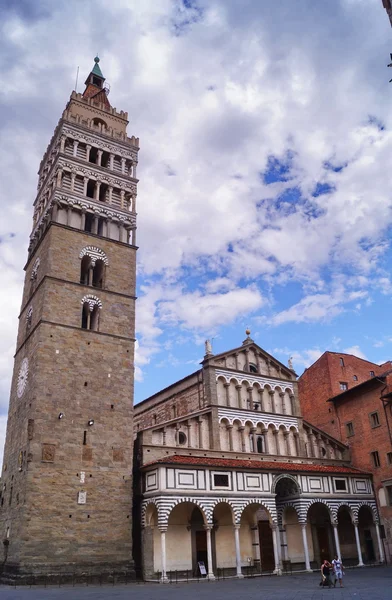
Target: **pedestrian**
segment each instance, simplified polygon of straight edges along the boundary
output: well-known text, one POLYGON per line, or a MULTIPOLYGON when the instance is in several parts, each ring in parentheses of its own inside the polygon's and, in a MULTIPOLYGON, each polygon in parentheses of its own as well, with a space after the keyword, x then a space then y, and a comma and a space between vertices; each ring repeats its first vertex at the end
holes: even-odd
POLYGON ((326 586, 328 585, 329 590, 332 586, 332 582, 330 577, 332 568, 332 566, 329 562, 329 561, 325 559, 322 564, 321 567, 321 571, 322 581, 321 585, 326 586))
POLYGON ((341 588, 343 587, 342 582, 342 577, 344 572, 344 568, 341 560, 335 554, 335 557, 333 561, 332 560, 332 564, 334 571, 334 587, 336 587, 336 584, 339 579, 340 586, 341 588))

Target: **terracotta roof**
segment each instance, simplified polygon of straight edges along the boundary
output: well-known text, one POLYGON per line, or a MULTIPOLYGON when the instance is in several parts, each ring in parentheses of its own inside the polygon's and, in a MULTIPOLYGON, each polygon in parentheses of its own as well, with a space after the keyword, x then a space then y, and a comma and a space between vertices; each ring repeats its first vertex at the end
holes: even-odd
POLYGON ((351 467, 331 465, 280 462, 258 461, 205 457, 193 456, 171 455, 142 466, 144 467, 150 466, 158 463, 199 466, 248 469, 262 471, 285 471, 308 472, 330 473, 349 474, 368 474, 363 471, 351 467))

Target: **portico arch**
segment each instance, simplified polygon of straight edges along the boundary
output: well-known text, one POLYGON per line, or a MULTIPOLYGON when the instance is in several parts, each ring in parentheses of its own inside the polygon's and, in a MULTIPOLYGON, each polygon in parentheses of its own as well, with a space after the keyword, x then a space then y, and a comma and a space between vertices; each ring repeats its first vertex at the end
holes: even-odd
POLYGON ((331 560, 332 555, 336 552, 334 544, 334 539, 332 527, 332 518, 330 510, 326 503, 320 501, 316 501, 310 505, 307 515, 307 522, 310 524, 311 528, 312 541, 314 550, 314 559, 318 566, 325 559, 331 560))

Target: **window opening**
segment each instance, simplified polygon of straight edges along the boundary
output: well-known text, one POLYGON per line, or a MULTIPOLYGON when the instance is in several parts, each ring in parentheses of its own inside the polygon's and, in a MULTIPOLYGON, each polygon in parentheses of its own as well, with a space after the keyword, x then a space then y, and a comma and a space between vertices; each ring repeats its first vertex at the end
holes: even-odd
POLYGON ((101 202, 105 202, 106 200, 106 196, 108 188, 108 185, 106 184, 101 184, 99 192, 99 199, 101 202))
POLYGON ((389 465, 392 465, 392 452, 388 452, 387 455, 387 461, 389 465))
POLYGON ((347 491, 347 489, 346 480, 340 479, 336 479, 335 482, 335 487, 336 491, 347 491))
POLYGON ((249 365, 249 371, 253 373, 257 373, 258 372, 257 367, 255 364, 251 363, 249 365))
POLYGON ((83 445, 86 445, 87 443, 87 431, 84 431, 83 438, 83 445))
POLYGON ((103 235, 103 231, 105 220, 103 217, 99 217, 98 221, 97 234, 101 236, 103 235))
POLYGON ((340 366, 344 367, 345 366, 344 364, 344 360, 341 356, 340 359, 340 366))
POLYGON ((178 441, 180 445, 184 445, 186 443, 187 439, 186 434, 180 431, 178 435, 178 441))
POLYGON ((376 467, 380 467, 380 460, 378 451, 373 451, 375 452, 371 452, 372 462, 373 460, 373 466, 376 467))
POLYGON ((81 262, 81 266, 80 283, 84 285, 89 285, 89 274, 91 266, 91 257, 87 255, 82 258, 81 262))
POLYGON ((86 213, 85 218, 85 224, 84 231, 92 233, 93 223, 93 214, 89 213, 86 213))
POLYGON ((102 288, 103 286, 103 282, 105 266, 104 262, 101 260, 97 260, 94 266, 93 270, 92 285, 95 287, 102 288))
POLYGON ((89 155, 89 162, 95 164, 97 164, 98 156, 98 149, 95 147, 91 147, 89 155))
POLYGON ((88 303, 84 303, 83 305, 82 312, 82 322, 81 327, 84 329, 88 329, 89 315, 89 307, 88 303))
POLYGON ((229 487, 229 476, 225 474, 214 474, 214 486, 217 487, 229 487))
POLYGON ((97 331, 98 331, 99 319, 99 306, 95 305, 91 314, 90 321, 90 330, 97 331))
POLYGON ((106 167, 107 169, 109 162, 110 156, 108 152, 104 151, 102 154, 101 161, 101 166, 106 167))
POLYGON ((392 506, 392 487, 391 485, 387 485, 389 486, 386 486, 387 496, 387 498, 389 506, 392 506))
POLYGON ((371 370, 370 373, 370 377, 374 377, 375 376, 375 372, 371 370))
POLYGON ((264 440, 262 436, 258 436, 257 439, 257 452, 259 453, 263 453, 264 451, 264 440))
POLYGON ((352 422, 348 422, 346 425, 346 430, 347 436, 353 436, 354 434, 354 427, 352 422))
POLYGON ((358 381, 358 377, 355 375, 354 374, 353 379, 354 381, 358 381))
POLYGON ((378 412, 375 412, 370 414, 370 420, 372 429, 373 428, 378 427, 380 424, 378 412))
POLYGON ((86 196, 93 199, 94 197, 95 188, 96 184, 95 180, 89 180, 87 185, 87 189, 86 196))
POLYGON ((348 389, 348 385, 347 382, 340 382, 339 385, 341 391, 346 391, 348 389))

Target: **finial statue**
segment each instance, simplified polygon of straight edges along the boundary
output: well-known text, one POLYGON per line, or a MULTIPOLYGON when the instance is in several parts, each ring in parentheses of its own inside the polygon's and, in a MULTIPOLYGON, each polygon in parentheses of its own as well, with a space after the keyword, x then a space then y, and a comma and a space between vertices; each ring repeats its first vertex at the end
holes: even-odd
POLYGON ((212 354, 212 347, 211 343, 209 339, 208 338, 205 342, 205 354, 207 355, 212 354))
POLYGON ((250 335, 251 331, 248 327, 245 332, 248 338, 250 335))
POLYGON ((288 360, 288 366, 290 370, 293 370, 293 365, 292 358, 291 356, 288 360))

